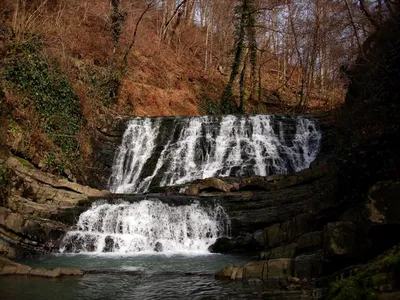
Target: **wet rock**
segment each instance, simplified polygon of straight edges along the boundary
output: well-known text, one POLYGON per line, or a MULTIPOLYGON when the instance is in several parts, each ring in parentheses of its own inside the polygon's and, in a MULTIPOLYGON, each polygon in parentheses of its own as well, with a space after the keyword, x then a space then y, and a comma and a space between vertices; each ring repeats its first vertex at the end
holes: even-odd
POLYGON ((220 237, 222 238, 218 238, 215 243, 208 248, 208 250, 212 253, 226 253, 230 252, 234 249, 234 245, 230 239, 226 237, 220 237))
POLYGON ((104 196, 110 193, 106 191, 101 191, 90 187, 81 185, 77 183, 69 181, 41 171, 37 169, 31 165, 27 162, 23 163, 15 157, 10 156, 7 160, 5 165, 12 170, 17 173, 20 177, 29 181, 35 181, 43 183, 53 188, 57 188, 68 189, 77 193, 88 196, 104 196))
POLYGON ((237 268, 239 268, 239 266, 234 265, 230 265, 226 267, 225 267, 215 274, 215 278, 220 279, 224 279, 231 278, 234 270, 236 270, 236 274, 237 272, 237 268))
POLYGON ((267 181, 267 178, 259 176, 252 176, 254 177, 243 178, 240 183, 240 189, 243 190, 247 189, 250 190, 262 190, 269 191, 273 188, 271 183, 267 181))
POLYGON ((261 253, 261 259, 267 260, 270 259, 290 258, 294 258, 296 254, 297 244, 291 244, 287 245, 278 247, 275 248, 270 251, 261 253))
POLYGON ((231 191, 231 185, 230 185, 226 183, 222 180, 218 178, 208 178, 203 180, 199 186, 199 191, 213 189, 227 193, 231 191))
POLYGON ((289 258, 285 258, 283 259, 278 259, 268 260, 265 266, 263 277, 264 280, 279 279, 287 279, 287 278, 292 276, 293 272, 293 260, 289 258))
POLYGON ((194 184, 190 185, 190 186, 186 188, 185 193, 188 195, 194 196, 199 194, 200 190, 199 188, 199 184, 194 184))
POLYGON ((266 244, 266 233, 264 229, 256 231, 253 235, 253 239, 256 245, 260 247, 264 247, 266 244))
POLYGON ((52 270, 45 269, 41 268, 32 269, 31 267, 21 264, 16 263, 4 258, 0 258, 0 275, 23 275, 36 276, 54 278, 64 276, 79 276, 84 274, 81 270, 74 268, 56 268, 52 270))
POLYGON ((296 242, 297 244, 297 249, 299 253, 302 253, 319 249, 322 247, 322 243, 323 233, 322 231, 314 231, 316 232, 307 233, 299 237, 296 242))
POLYGON ((163 252, 163 247, 162 243, 158 242, 156 242, 154 249, 155 252, 163 252))
POLYGON ((238 267, 240 268, 236 269, 236 274, 232 274, 231 279, 232 280, 242 280, 243 278, 243 269, 244 271, 243 267, 238 267))
POLYGON ((298 290, 302 289, 302 285, 298 284, 291 284, 287 286, 286 289, 290 291, 298 290))
POLYGON ((61 272, 60 268, 52 269, 54 270, 49 270, 41 268, 36 268, 38 269, 32 269, 29 273, 29 275, 34 276, 46 277, 53 278, 59 277, 61 276, 61 272))
POLYGON ((76 219, 74 214, 70 214, 69 210, 75 209, 77 205, 88 200, 88 196, 95 196, 106 195, 106 192, 93 189, 41 171, 27 161, 10 155, 4 164, 11 170, 9 178, 12 192, 8 196, 3 203, 4 207, 0 207, 0 253, 8 257, 21 257, 35 253, 39 254, 57 248, 59 239, 68 229, 76 219))
POLYGON ((309 222, 312 217, 310 214, 300 214, 295 217, 289 220, 282 223, 277 223, 265 228, 266 236, 266 245, 269 249, 275 247, 289 243, 294 240, 301 235, 306 233, 312 229, 312 224, 309 222))
POLYGON ((400 291, 395 291, 397 292, 388 293, 384 293, 378 296, 377 299, 380 300, 396 300, 400 299, 400 291))
POLYGON ((301 279, 300 279, 296 277, 289 277, 288 280, 290 283, 294 283, 298 284, 301 283, 301 279))
POLYGON ((254 261, 246 264, 243 268, 243 278, 247 279, 252 278, 257 278, 262 279, 263 277, 264 267, 265 261, 254 261))
POLYGON ((368 200, 366 204, 367 214, 369 219, 372 223, 379 224, 400 224, 400 182, 387 181, 378 183, 371 188, 368 193, 368 200))
POLYGON ((324 231, 324 243, 323 248, 324 258, 328 259, 336 259, 340 257, 344 258, 348 258, 361 259, 365 253, 368 249, 365 238, 362 233, 354 223, 348 222, 335 222, 333 223, 329 223, 325 226, 324 231))
POLYGON ((301 278, 309 278, 307 279, 317 278, 321 275, 322 267, 322 251, 313 254, 297 256, 294 260, 294 276, 301 278))
POLYGON ((113 252, 114 246, 114 240, 111 236, 107 236, 105 239, 105 245, 102 251, 103 252, 113 252))
POLYGON ((78 276, 83 275, 83 271, 79 270, 81 269, 73 268, 60 268, 59 267, 61 276, 78 276))
POLYGON ((96 250, 96 239, 94 236, 88 235, 72 235, 62 241, 64 242, 60 245, 62 249, 63 247, 65 252, 70 253, 78 253, 83 251, 92 252, 96 250))

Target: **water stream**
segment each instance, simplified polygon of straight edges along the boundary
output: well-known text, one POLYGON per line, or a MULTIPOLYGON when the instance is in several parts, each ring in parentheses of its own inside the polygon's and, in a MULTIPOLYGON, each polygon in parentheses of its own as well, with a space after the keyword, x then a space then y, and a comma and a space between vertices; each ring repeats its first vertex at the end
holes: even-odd
POLYGON ((223 208, 219 204, 203 206, 197 201, 189 205, 177 206, 170 206, 156 199, 151 199, 133 203, 122 202, 119 204, 111 204, 99 202, 93 204, 92 208, 81 214, 77 223, 76 229, 68 232, 64 238, 61 247, 61 252, 84 253, 99 253, 110 252, 120 254, 129 254, 162 252, 167 254, 186 253, 194 253, 201 254, 208 253, 208 247, 213 244, 218 237, 229 235, 230 221, 223 208))
MULTIPOLYGON (((208 249, 218 237, 230 235, 230 218, 218 203, 189 202, 185 205, 166 204, 157 199, 149 199, 134 203, 122 202, 110 204, 105 200, 96 203, 79 217, 75 226, 63 238, 59 254, 21 261, 33 267, 74 267, 90 271, 82 277, 51 279, 24 277, 0 278, 1 299, 253 299, 261 296, 265 287, 244 285, 236 282, 217 282, 214 278, 214 273, 229 264, 243 265, 251 259, 243 256, 209 254, 208 249)), ((315 121, 300 117, 262 116, 224 116, 219 117, 155 118, 134 118, 128 123, 122 143, 117 152, 110 181, 113 193, 144 193, 152 186, 166 186, 180 184, 207 177, 228 176, 267 175, 301 170, 308 167, 317 156, 320 146, 321 134, 315 121)))
POLYGON ((306 169, 316 157, 319 151, 321 135, 315 122, 309 119, 301 117, 290 117, 263 115, 245 116, 237 116, 230 115, 221 117, 206 116, 202 117, 171 118, 134 118, 128 124, 116 157, 111 178, 111 190, 116 193, 142 193, 147 191, 151 185, 156 186, 168 186, 185 183, 210 177, 242 176, 279 174, 306 169))

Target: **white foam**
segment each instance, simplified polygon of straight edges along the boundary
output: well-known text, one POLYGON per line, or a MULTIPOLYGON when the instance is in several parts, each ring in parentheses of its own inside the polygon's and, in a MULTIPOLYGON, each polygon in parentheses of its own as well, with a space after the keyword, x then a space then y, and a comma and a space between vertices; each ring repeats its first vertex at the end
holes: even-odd
POLYGON ((220 205, 214 205, 207 207, 202 207, 198 201, 190 205, 182 206, 170 206, 155 199, 141 201, 136 203, 106 204, 94 204, 92 208, 80 215, 77 225, 77 229, 67 233, 62 242, 61 252, 90 253, 101 254, 108 252, 119 254, 154 254, 161 251, 164 255, 193 254, 198 255, 208 253, 208 247, 213 244, 218 237, 229 234, 230 220, 220 205))
POLYGON ((227 115, 222 117, 220 121, 215 117, 196 117, 177 119, 172 131, 167 133, 168 136, 163 138, 164 143, 163 149, 160 153, 151 174, 146 177, 142 178, 145 165, 155 152, 162 119, 136 118, 130 121, 114 164, 111 180, 112 184, 111 190, 116 193, 145 193, 156 176, 161 177, 159 186, 169 186, 212 177, 241 176, 250 170, 253 175, 263 176, 286 173, 290 170, 297 171, 307 168, 316 157, 319 151, 321 135, 317 128, 315 122, 302 117, 290 118, 295 127, 296 132, 291 134, 292 140, 287 142, 285 137, 282 118, 278 119, 268 115, 240 116, 227 115), (280 129, 275 132, 274 123, 280 129), (180 128, 180 132, 174 132, 180 128), (159 174, 162 169, 163 173, 159 174))

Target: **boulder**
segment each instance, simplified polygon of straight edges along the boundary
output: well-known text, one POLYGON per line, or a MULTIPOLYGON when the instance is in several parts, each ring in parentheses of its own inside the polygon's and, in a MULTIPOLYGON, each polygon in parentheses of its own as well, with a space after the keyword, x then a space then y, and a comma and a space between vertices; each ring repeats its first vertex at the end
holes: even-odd
POLYGON ((155 246, 154 247, 154 251, 157 252, 163 252, 163 246, 161 242, 156 242, 155 246))
POLYGON ((40 268, 36 268, 38 269, 32 269, 29 273, 29 275, 34 276, 46 277, 53 278, 59 277, 61 276, 61 272, 60 268, 58 268, 51 270, 40 268))
POLYGON ((257 278, 262 279, 263 277, 264 267, 265 261, 254 261, 246 264, 243 268, 243 278, 246 279, 253 278, 257 278))
POLYGON ((266 236, 266 247, 271 248, 286 244, 293 241, 298 237, 306 233, 312 229, 312 226, 309 221, 312 216, 309 214, 301 214, 289 220, 282 223, 277 223, 265 228, 266 236))
POLYGON ((265 281, 278 283, 286 280, 293 275, 293 259, 273 259, 266 261, 254 261, 247 263, 244 267, 240 267, 235 265, 230 265, 224 268, 215 274, 215 277, 221 279, 242 280, 249 283, 252 282, 258 282, 262 280, 265 281))
POLYGON ((320 251, 318 252, 313 254, 307 255, 303 255, 297 256, 294 260, 294 272, 293 270, 294 276, 295 276, 299 278, 305 278, 310 279, 319 277, 321 275, 322 257, 322 252, 320 251))
POLYGON ((74 268, 56 268, 52 270, 45 269, 41 268, 32 269, 31 267, 21 264, 16 263, 4 258, 0 258, 0 275, 24 275, 46 277, 51 278, 55 278, 63 276, 76 276, 83 275, 83 272, 81 270, 74 268))
POLYGON ((188 195, 194 196, 199 194, 199 184, 193 184, 191 185, 185 189, 185 193, 188 195))
POLYGON ((324 257, 329 260, 330 259, 342 257, 343 258, 348 258, 361 259, 365 253, 367 249, 366 240, 360 229, 358 229, 356 225, 350 222, 336 222, 332 223, 329 223, 325 226, 323 235, 324 235, 323 249, 324 257))
POLYGON ((234 271, 235 271, 237 275, 237 269, 240 267, 236 265, 230 265, 222 269, 215 274, 215 278, 220 279, 227 279, 227 278, 231 279, 234 271))
POLYGON ((73 268, 60 268, 59 267, 61 276, 79 276, 83 275, 83 271, 79 270, 81 269, 73 268))
POLYGON ((266 232, 263 228, 262 230, 259 230, 253 233, 253 239, 256 245, 260 247, 264 247, 266 244, 266 232))
POLYGON ((378 183, 371 187, 368 193, 368 200, 366 204, 367 216, 370 221, 375 224, 389 224, 391 225, 396 224, 400 224, 400 182, 387 181, 378 183))
POLYGON ((297 249, 298 253, 302 253, 319 249, 322 247, 322 243, 323 233, 322 231, 314 231, 316 232, 312 232, 304 234, 299 237, 296 242, 297 244, 297 249))
POLYGON ((261 259, 267 260, 272 259, 289 258, 293 258, 296 254, 297 244, 291 244, 287 245, 278 247, 275 248, 270 251, 261 253, 261 259))
POLYGON ((245 189, 260 190, 270 191, 272 188, 272 184, 266 180, 268 179, 267 178, 259 176, 255 176, 251 177, 243 178, 240 183, 240 189, 243 190, 245 189))
POLYGON ((200 190, 199 191, 211 189, 215 189, 222 192, 226 192, 227 193, 231 191, 231 185, 226 183, 222 180, 218 178, 207 178, 202 181, 198 188, 200 190))
POLYGON ((230 252, 234 249, 234 245, 231 239, 230 239, 226 237, 221 237, 217 239, 215 243, 208 248, 208 250, 212 253, 226 253, 230 252))
POLYGON ((107 236, 105 239, 105 245, 102 251, 103 252, 112 252, 114 248, 114 240, 111 236, 107 236))
MULTIPOLYGON (((243 278, 243 271, 244 271, 243 267, 239 267, 236 271, 236 273, 234 277, 235 280, 242 280, 243 278)), ((231 278, 232 280, 232 277, 231 278)))
POLYGON ((242 268, 238 266, 234 266, 233 270, 232 271, 230 279, 232 280, 236 280, 237 275, 237 271, 238 273, 239 269, 243 269, 242 268))
POLYGON ((285 279, 292 276, 293 270, 293 260, 289 258, 286 258, 282 259, 276 259, 268 260, 265 264, 264 272, 263 277, 264 280, 285 279))

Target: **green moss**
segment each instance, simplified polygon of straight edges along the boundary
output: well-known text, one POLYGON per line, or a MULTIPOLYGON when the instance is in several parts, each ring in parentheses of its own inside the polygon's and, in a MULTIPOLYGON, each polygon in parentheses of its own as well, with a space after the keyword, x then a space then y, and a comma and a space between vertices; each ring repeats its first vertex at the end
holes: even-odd
POLYGON ((209 98, 205 98, 205 100, 203 100, 201 107, 202 113, 205 115, 217 115, 221 114, 221 109, 220 104, 214 101, 209 98))
POLYGON ((22 94, 24 97, 21 101, 27 105, 33 104, 42 119, 42 129, 65 154, 73 154, 78 152, 79 146, 76 136, 83 124, 80 101, 77 95, 73 89, 66 75, 61 70, 57 63, 46 58, 41 48, 40 39, 36 38, 24 43, 15 43, 11 45, 7 56, 3 61, 4 68, 1 77, 5 87, 12 91, 22 94))
POLYGON ((22 157, 17 157, 18 161, 23 165, 26 167, 32 167, 31 163, 25 159, 21 158, 22 157))
POLYGON ((10 173, 8 169, 6 168, 1 164, 0 165, 0 203, 1 207, 3 205, 8 193, 10 182, 10 173))
POLYGON ((380 293, 380 287, 386 285, 390 285, 394 287, 397 284, 394 275, 400 266, 400 250, 396 247, 365 266, 359 270, 353 275, 343 280, 335 281, 330 284, 326 299, 344 300, 345 299, 376 299, 380 293))

